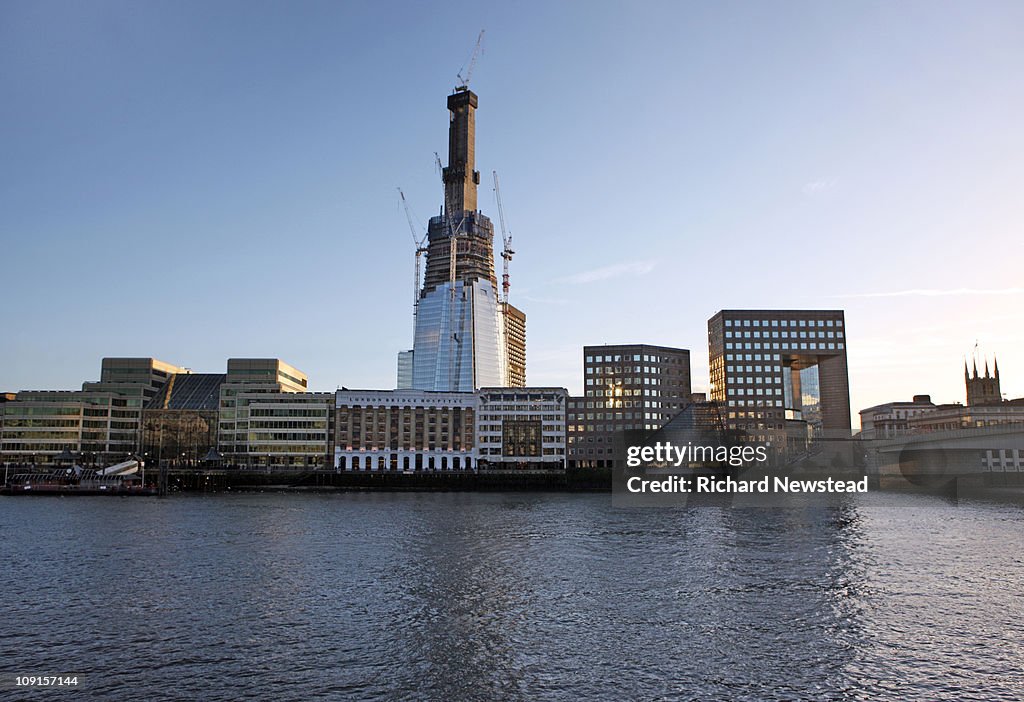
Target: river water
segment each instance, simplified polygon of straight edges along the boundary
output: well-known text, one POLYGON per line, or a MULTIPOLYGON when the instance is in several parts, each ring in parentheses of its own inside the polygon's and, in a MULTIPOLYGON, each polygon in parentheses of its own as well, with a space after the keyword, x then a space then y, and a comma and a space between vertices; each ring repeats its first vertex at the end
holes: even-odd
POLYGON ((675 509, 614 508, 608 495, 442 493, 312 495, 266 494, 132 498, 0 498, 3 612, 0 616, 1 696, 165 700, 307 699, 560 700, 791 700, 795 699, 1018 700, 1024 696, 1024 511, 1020 506, 902 494, 868 494, 767 509, 706 505, 675 509), (79 689, 71 694, 12 689, 13 675, 78 673, 79 689))

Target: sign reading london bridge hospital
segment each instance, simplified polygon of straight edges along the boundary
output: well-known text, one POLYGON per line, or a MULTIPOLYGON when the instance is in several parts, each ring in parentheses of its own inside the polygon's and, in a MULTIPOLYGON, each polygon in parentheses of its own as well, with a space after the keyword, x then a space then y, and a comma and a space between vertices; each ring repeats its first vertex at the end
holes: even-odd
POLYGON ((689 501, 722 505, 723 499, 747 506, 780 504, 795 498, 868 492, 868 478, 864 475, 834 474, 822 469, 798 469, 790 465, 770 465, 768 447, 756 444, 733 445, 675 444, 668 441, 648 445, 627 447, 625 465, 613 473, 613 498, 616 505, 680 505, 689 501))

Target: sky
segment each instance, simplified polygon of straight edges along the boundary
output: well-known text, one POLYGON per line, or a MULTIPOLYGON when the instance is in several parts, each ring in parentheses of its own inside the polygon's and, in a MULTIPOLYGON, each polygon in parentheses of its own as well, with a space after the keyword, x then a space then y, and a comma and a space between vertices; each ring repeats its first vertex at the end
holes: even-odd
POLYGON ((443 197, 433 153, 446 154, 448 114, 445 103, 481 29, 487 30, 470 85, 479 96, 476 167, 481 171, 480 208, 496 220, 491 171, 498 170, 506 218, 514 240, 511 301, 528 314, 528 383, 580 390, 584 344, 647 343, 690 348, 694 391, 707 390, 707 320, 720 309, 845 309, 853 410, 929 392, 936 402, 963 401, 964 357, 997 354, 1006 396, 1024 396, 1024 79, 1024 4, 1016 2, 445 2, 68 2, 3 0, 0 15, 0 268, 7 299, 0 317, 0 390, 75 388, 98 377, 103 356, 151 356, 201 372, 223 372, 228 357, 280 357, 309 374, 311 389, 394 388, 397 351, 412 346, 413 244, 396 188, 402 187, 420 224, 438 211, 443 197))

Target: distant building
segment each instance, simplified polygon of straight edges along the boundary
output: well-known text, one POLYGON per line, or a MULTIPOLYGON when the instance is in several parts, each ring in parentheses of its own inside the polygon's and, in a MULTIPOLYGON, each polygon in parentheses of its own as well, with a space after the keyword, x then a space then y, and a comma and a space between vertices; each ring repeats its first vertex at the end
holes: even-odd
POLYGON ((171 376, 188 370, 151 358, 103 358, 100 381, 82 383, 82 391, 21 391, 14 400, 3 403, 4 422, 0 445, 0 459, 6 462, 45 464, 52 462, 54 457, 66 450, 76 455, 76 459, 87 465, 110 464, 141 451, 143 409, 160 391, 171 376))
POLYGON ((2 439, 4 422, 4 416, 3 405, 8 402, 13 402, 16 398, 16 393, 2 392, 4 393, 0 393, 0 437, 2 439))
POLYGON ((494 224, 478 209, 477 194, 480 174, 475 168, 475 115, 478 104, 477 94, 461 86, 446 98, 450 115, 448 165, 441 170, 446 194, 441 214, 429 219, 424 276, 416 305, 413 351, 400 353, 398 387, 428 391, 471 392, 482 386, 525 385, 525 314, 503 303, 499 295, 494 265, 494 224))
POLYGON ((564 470, 566 466, 566 416, 568 393, 566 389, 553 387, 529 388, 483 388, 478 392, 477 421, 477 443, 481 469, 520 470, 564 470))
POLYGON ((988 363, 986 359, 984 376, 979 375, 976 361, 974 362, 973 377, 969 375, 966 361, 964 367, 967 406, 999 404, 1003 401, 1000 386, 998 362, 994 359, 994 375, 990 375, 988 363))
POLYGON ((818 439, 841 439, 850 437, 851 421, 844 312, 839 310, 721 310, 708 321, 711 399, 724 408, 729 429, 742 431, 749 440, 770 444, 777 452, 802 452, 809 442, 818 439))
POLYGON ((890 402, 860 411, 862 429, 860 437, 865 440, 885 440, 907 435, 952 431, 1011 423, 1024 423, 1024 398, 1009 400, 1001 399, 999 372, 996 362, 994 375, 990 371, 986 361, 984 375, 979 374, 976 363, 971 374, 965 363, 964 374, 967 404, 954 403, 937 405, 932 402, 929 395, 916 395, 912 402, 890 402))
POLYGON ((683 349, 643 344, 584 346, 584 396, 570 398, 568 413, 568 458, 570 467, 611 467, 616 459, 615 445, 625 445, 662 427, 691 402, 690 351, 683 349))
POLYGON ((504 336, 506 348, 507 370, 507 386, 514 387, 525 387, 527 382, 526 369, 526 314, 509 303, 502 303, 502 310, 504 326, 504 336))
POLYGON ((337 471, 397 471, 564 470, 566 451, 566 407, 567 391, 563 388, 494 387, 472 392, 445 392, 410 390, 341 390, 336 393, 334 431, 334 466, 337 471))
POLYGON ((330 423, 333 416, 333 393, 307 393, 308 379, 304 373, 280 360, 264 359, 229 359, 226 378, 220 389, 219 450, 226 464, 251 468, 314 468, 324 465, 332 453, 330 442, 332 437, 330 423))
POLYGON ((413 385, 413 362, 414 354, 412 350, 399 352, 398 359, 397 389, 401 390, 406 389, 412 389, 413 385))
POLYGON ((1012 437, 1024 435, 1024 398, 1002 401, 998 365, 991 374, 986 363, 984 376, 979 373, 975 364, 973 373, 964 368, 964 375, 967 404, 957 403, 934 405, 928 395, 915 396, 913 402, 891 402, 860 411, 862 428, 860 435, 868 464, 881 476, 902 476, 907 467, 914 465, 913 451, 931 449, 944 453, 940 462, 958 465, 968 475, 977 468, 991 484, 1019 484, 1024 473, 1024 444, 1012 437), (905 455, 902 446, 910 449, 905 455))
POLYGON ((476 469, 475 430, 476 394, 469 392, 442 392, 411 390, 340 390, 335 393, 334 468, 340 471, 457 471, 476 469))
POLYGON ((143 411, 142 455, 147 462, 194 466, 198 466, 209 450, 217 447, 218 433, 220 388, 226 378, 226 374, 173 374, 162 388, 149 402, 143 411))
POLYGON ((915 395, 912 401, 896 401, 870 407, 859 412, 861 425, 860 438, 864 440, 889 439, 911 433, 910 419, 920 415, 933 412, 936 407, 929 395, 915 395))
POLYGON ((968 406, 957 404, 938 405, 930 412, 922 413, 908 420, 910 434, 921 434, 1015 423, 1024 423, 1024 398, 991 405, 987 404, 968 406))

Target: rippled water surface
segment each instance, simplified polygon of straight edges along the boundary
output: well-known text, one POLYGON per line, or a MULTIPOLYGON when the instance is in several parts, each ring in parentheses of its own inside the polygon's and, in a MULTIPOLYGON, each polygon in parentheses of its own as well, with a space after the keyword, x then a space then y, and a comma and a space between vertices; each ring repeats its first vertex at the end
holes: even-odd
MULTIPOLYGON (((696 507, 676 510, 612 508, 610 495, 524 494, 379 494, 178 496, 170 498, 0 498, 3 610, 0 625, 3 674, 82 673, 77 699, 356 699, 517 700, 797 699, 1020 700, 1024 696, 1024 510, 1017 506, 882 493, 789 508, 696 507)), ((60 694, 38 690, 31 698, 60 694)))

